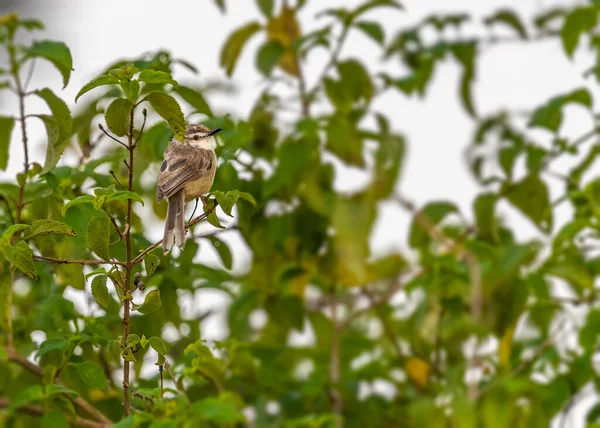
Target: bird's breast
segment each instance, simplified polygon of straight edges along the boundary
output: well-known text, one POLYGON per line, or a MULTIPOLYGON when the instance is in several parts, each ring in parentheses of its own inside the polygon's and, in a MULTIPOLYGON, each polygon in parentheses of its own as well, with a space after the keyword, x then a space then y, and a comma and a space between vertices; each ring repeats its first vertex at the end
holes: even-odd
POLYGON ((188 182, 184 187, 185 194, 187 200, 191 200, 199 197, 209 192, 211 188, 213 183, 216 170, 216 166, 210 169, 212 170, 207 171, 207 174, 203 176, 196 180, 188 182))

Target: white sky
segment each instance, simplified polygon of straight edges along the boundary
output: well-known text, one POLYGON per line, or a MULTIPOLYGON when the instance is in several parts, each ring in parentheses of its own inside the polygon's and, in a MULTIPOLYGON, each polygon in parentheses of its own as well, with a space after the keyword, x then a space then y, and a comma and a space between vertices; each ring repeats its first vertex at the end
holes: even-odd
MULTIPOLYGON (((228 12, 222 16, 211 0, 184 1, 180 0, 112 0, 94 1, 44 0, 42 13, 26 16, 43 19, 47 30, 35 37, 62 40, 70 46, 75 68, 69 86, 61 94, 60 75, 40 60, 31 87, 50 86, 71 105, 77 90, 113 60, 164 48, 198 66, 201 80, 225 77, 218 64, 220 49, 225 37, 243 22, 261 18, 253 0, 227 0, 228 12)), ((450 199, 458 203, 467 216, 471 218, 471 203, 479 188, 466 169, 464 153, 471 136, 473 123, 461 107, 457 95, 460 69, 450 61, 437 71, 425 100, 409 99, 396 92, 377 101, 377 108, 391 116, 394 129, 407 135, 408 153, 399 189, 417 204, 436 199, 450 199)), ((477 82, 475 86, 475 105, 481 114, 491 113, 501 108, 531 109, 553 96, 592 83, 581 76, 591 64, 591 56, 581 48, 573 62, 567 61, 557 40, 520 45, 511 44, 487 49, 477 65, 477 82)), ((476 21, 500 7, 511 7, 525 19, 546 7, 577 2, 546 0, 402 0, 407 10, 403 13, 383 9, 369 14, 366 18, 380 22, 387 30, 387 41, 395 34, 396 29, 407 26, 434 12, 469 12, 476 21)), ((217 113, 226 111, 243 116, 248 113, 261 88, 262 79, 254 67, 254 52, 264 39, 260 36, 253 39, 243 52, 233 78, 240 91, 233 99, 222 96, 210 100, 217 113)), ((381 204, 379 220, 372 241, 373 252, 380 253, 404 246, 409 217, 388 204, 381 204)), ((342 57, 350 55, 360 58, 374 70, 381 66, 374 43, 355 33, 348 41, 342 57)), ((342 6, 351 7, 362 1, 356 0, 312 0, 300 15, 304 30, 315 29, 325 21, 313 19, 317 9, 342 6)), ((562 134, 573 137, 587 132, 592 126, 588 116, 575 107, 568 109, 562 134)), ((341 170, 335 185, 340 189, 355 189, 365 182, 365 175, 341 170)), ((322 52, 311 57, 305 71, 311 86, 327 58, 322 52)), ((532 236, 532 225, 503 205, 503 210, 523 236, 532 236)), ((11 153, 10 175, 21 168, 22 156, 16 132, 11 153)), ((31 121, 33 141, 43 143, 43 128, 31 121)), ((0 114, 14 113, 14 104, 7 100, 4 91, 0 114)), ((583 412, 575 411, 569 427, 583 426, 583 412)), ((44 152, 37 150, 32 159, 42 161, 44 152)), ((397 73, 400 69, 392 62, 386 68, 397 73)), ((244 261, 234 255, 236 267, 242 266, 244 261)), ((561 190, 559 183, 551 188, 554 194, 561 190)), ((217 327, 223 320, 215 320, 211 327, 217 327)), ((40 104, 31 103, 32 109, 44 107, 40 104)), ((160 226, 152 235, 161 236, 160 226)), ((211 305, 210 300, 203 300, 203 306, 211 305)), ((595 88, 592 92, 597 98, 600 92, 595 88)), ((181 77, 192 78, 188 73, 182 73, 181 77)), ((548 138, 542 131, 537 136, 548 138)), ((560 212, 563 220, 568 212, 560 212)))

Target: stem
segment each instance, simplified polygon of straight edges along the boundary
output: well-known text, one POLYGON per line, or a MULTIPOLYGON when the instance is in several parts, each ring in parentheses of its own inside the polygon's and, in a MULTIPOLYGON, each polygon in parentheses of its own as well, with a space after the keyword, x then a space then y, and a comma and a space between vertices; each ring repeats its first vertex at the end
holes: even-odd
MULTIPOLYGON (((129 294, 131 282, 132 265, 131 246, 131 228, 132 200, 128 198, 126 221, 124 236, 125 235, 126 254, 124 294, 124 313, 123 317, 124 341, 126 344, 130 331, 130 299, 129 294)), ((130 117, 128 135, 128 148, 129 153, 128 176, 128 190, 133 191, 134 152, 133 130, 134 122, 134 106, 130 111, 130 117)), ((129 416, 131 412, 130 391, 129 387, 130 377, 130 362, 124 357, 123 383, 124 393, 124 407, 125 415, 129 416)))
POLYGON ((82 260, 72 259, 56 258, 43 256, 33 255, 33 260, 43 262, 55 264, 71 264, 90 265, 113 264, 121 265, 125 265, 125 263, 117 261, 109 261, 101 259, 95 260, 82 260))
POLYGON ((347 37, 350 27, 345 24, 339 37, 338 36, 337 44, 329 60, 323 69, 313 88, 306 94, 306 99, 312 99, 318 90, 322 83, 324 79, 327 75, 331 69, 337 62, 343 46, 347 37))
POLYGON ((331 306, 332 330, 330 368, 330 373, 332 409, 333 412, 336 416, 336 428, 343 428, 343 403, 341 394, 339 390, 340 376, 340 353, 339 330, 337 326, 337 320, 338 316, 337 311, 336 287, 334 285, 331 295, 331 306))

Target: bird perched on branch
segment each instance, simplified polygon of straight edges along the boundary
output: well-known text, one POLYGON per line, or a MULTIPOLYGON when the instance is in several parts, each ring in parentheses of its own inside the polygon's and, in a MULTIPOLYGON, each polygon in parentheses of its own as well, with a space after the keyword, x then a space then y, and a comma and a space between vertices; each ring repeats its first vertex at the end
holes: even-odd
POLYGON ((205 194, 209 192, 213 183, 217 165, 217 161, 214 149, 214 135, 222 130, 219 128, 211 130, 202 124, 187 126, 183 143, 173 138, 165 150, 157 182, 157 199, 159 203, 165 197, 168 203, 168 208, 162 245, 163 253, 169 252, 174 241, 180 248, 184 246, 186 238, 185 224, 184 219, 185 203, 193 199, 199 198, 206 204, 205 194))

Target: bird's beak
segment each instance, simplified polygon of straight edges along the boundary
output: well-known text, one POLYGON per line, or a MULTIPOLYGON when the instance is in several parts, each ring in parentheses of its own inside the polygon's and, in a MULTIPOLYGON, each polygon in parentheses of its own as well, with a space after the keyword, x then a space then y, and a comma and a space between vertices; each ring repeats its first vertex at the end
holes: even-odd
POLYGON ((221 128, 217 128, 213 130, 208 134, 208 136, 212 136, 218 133, 223 130, 221 128))

